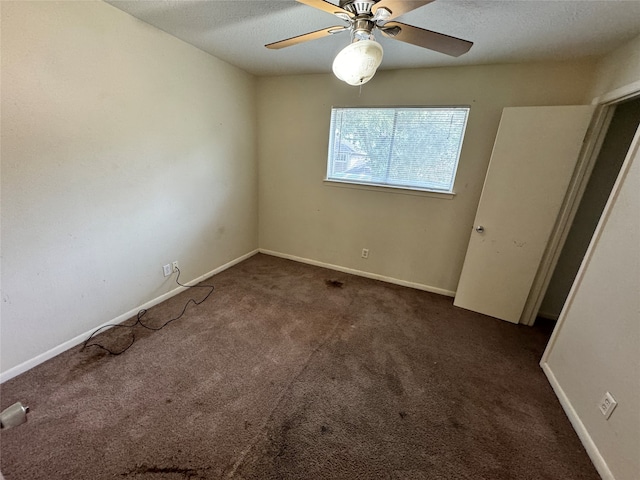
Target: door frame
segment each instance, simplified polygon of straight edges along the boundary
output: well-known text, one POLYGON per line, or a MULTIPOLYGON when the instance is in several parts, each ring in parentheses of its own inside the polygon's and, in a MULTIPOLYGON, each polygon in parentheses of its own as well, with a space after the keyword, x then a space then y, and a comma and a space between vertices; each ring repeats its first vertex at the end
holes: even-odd
POLYGON ((617 104, 640 96, 640 80, 609 92, 592 100, 591 104, 597 106, 592 122, 587 132, 575 170, 557 220, 544 253, 520 319, 520 323, 526 325, 533 325, 545 295, 580 203, 609 127, 617 104))

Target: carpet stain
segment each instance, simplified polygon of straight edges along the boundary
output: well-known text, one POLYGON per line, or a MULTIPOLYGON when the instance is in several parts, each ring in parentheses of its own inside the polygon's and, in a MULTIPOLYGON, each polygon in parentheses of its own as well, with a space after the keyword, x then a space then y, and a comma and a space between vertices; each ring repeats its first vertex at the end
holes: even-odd
POLYGON ((389 391, 398 396, 402 396, 404 393, 404 388, 400 379, 395 372, 388 372, 385 374, 386 382, 389 391))
POLYGON ((161 476, 158 478, 167 478, 166 475, 171 475, 171 474, 179 476, 184 479, 195 479, 199 478, 203 479, 207 477, 202 475, 198 469, 174 467, 176 466, 167 467, 149 466, 145 464, 142 464, 127 472, 120 474, 124 477, 135 477, 149 474, 161 476))
POLYGON ((344 284, 343 282, 336 280, 332 280, 328 279, 324 281, 328 288, 343 288, 344 284))
POLYGON ((285 453, 288 447, 287 436, 292 427, 292 423, 289 419, 281 426, 280 433, 279 444, 277 450, 276 457, 282 457, 285 453))
POLYGON ((320 430, 322 434, 331 433, 332 433, 332 429, 329 427, 325 425, 322 425, 320 430))
POLYGON ((456 418, 450 417, 449 420, 450 423, 452 427, 453 427, 456 429, 463 429, 464 427, 456 418))
MULTIPOLYGON (((103 359, 109 355, 106 351, 97 349, 91 352, 85 351, 82 356, 75 357, 76 363, 72 366, 68 369, 70 379, 77 376, 81 376, 86 373, 89 373, 100 365, 103 359), (80 358, 80 360, 76 359, 80 358)), ((81 346, 79 352, 82 352, 81 346)))
POLYGON ((406 418, 408 414, 406 412, 402 411, 401 412, 400 410, 399 415, 402 418, 400 419, 404 419, 406 418))

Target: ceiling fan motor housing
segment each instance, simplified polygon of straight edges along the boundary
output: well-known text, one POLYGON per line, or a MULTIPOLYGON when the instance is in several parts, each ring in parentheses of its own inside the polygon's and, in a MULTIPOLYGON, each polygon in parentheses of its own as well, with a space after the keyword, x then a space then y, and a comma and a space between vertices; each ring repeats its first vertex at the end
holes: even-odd
POLYGON ((376 2, 376 0, 342 0, 340 3, 340 7, 356 15, 369 15, 373 6, 376 2))

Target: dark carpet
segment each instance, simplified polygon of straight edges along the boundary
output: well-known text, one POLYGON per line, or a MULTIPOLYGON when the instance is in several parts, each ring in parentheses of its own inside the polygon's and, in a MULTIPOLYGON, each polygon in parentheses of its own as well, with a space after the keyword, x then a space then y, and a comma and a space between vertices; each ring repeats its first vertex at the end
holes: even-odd
MULTIPOLYGON (((190 306, 185 316, 157 332, 136 330, 137 341, 121 356, 111 356, 96 347, 83 351, 78 346, 1 385, 1 408, 20 400, 31 407, 27 423, 1 432, 1 470, 7 480, 68 479, 492 479, 595 479, 599 478, 538 364, 551 330, 547 327, 517 326, 454 307, 450 298, 259 254, 206 281, 217 286, 212 296, 200 306, 190 306)), ((192 288, 150 310, 144 321, 155 326, 177 315, 189 298, 201 298, 207 291, 192 288)), ((111 329, 97 339, 114 350, 130 341, 125 329, 111 329)))

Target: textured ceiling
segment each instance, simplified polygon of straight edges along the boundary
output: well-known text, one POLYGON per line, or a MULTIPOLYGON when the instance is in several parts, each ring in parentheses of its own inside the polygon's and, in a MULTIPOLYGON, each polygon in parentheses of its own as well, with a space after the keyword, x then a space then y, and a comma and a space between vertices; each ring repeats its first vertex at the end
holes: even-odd
MULTIPOLYGON (((501 0, 437 0, 397 18, 402 22, 473 41, 474 45, 469 52, 457 59, 378 35, 377 39, 384 47, 384 58, 380 70, 389 69, 570 59, 605 54, 640 34, 640 1, 596 0, 567 1, 501 0)), ((279 50, 265 49, 265 44, 312 31, 344 23, 332 15, 298 3, 294 0, 145 0, 106 0, 112 5, 152 25, 248 72, 258 75, 273 75, 330 72, 333 58, 349 41, 348 34, 343 33, 279 50)))

